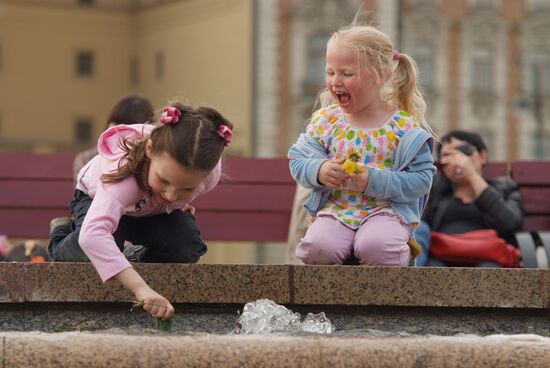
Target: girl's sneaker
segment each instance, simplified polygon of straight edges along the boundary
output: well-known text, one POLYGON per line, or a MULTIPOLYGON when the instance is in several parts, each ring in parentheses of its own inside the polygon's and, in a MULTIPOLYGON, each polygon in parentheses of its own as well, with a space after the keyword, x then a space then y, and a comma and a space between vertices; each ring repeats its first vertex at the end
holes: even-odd
POLYGON ((128 241, 126 241, 124 245, 123 255, 131 262, 142 262, 145 256, 146 250, 144 246, 137 244, 136 245, 128 241))
POLYGON ((66 225, 71 224, 72 220, 70 217, 59 217, 52 219, 50 223, 50 235, 56 227, 63 225, 66 225))

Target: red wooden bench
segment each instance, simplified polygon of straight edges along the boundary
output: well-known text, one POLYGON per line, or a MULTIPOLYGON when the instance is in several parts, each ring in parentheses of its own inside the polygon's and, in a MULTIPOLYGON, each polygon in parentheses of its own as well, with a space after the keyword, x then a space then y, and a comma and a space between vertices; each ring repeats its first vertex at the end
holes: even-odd
MULTIPOLYGON (((206 241, 235 241, 286 242, 295 185, 289 173, 287 160, 283 158, 267 159, 230 157, 224 160, 225 177, 217 188, 194 202, 197 212, 197 220, 206 241)), ((50 219, 60 216, 67 216, 73 189, 73 181, 71 176, 73 155, 59 154, 38 155, 32 154, 0 154, 0 233, 12 238, 48 238, 50 219)), ((537 263, 534 257, 535 247, 542 246, 548 250, 547 255, 550 261, 550 206, 550 161, 515 162, 510 166, 504 163, 490 163, 485 167, 484 176, 489 179, 498 176, 510 174, 519 184, 523 195, 526 213, 525 232, 517 234, 525 266, 536 267, 537 263)))
POLYGON ((521 252, 524 267, 534 268, 540 266, 539 262, 536 255, 538 249, 544 249, 543 253, 546 257, 546 264, 550 265, 550 161, 517 161, 512 163, 511 168, 511 177, 520 185, 525 213, 525 222, 523 228, 524 232, 517 233, 516 236, 521 252))
MULTIPOLYGON (((226 158, 224 162, 222 184, 207 195, 197 199, 193 204, 197 209, 197 219, 205 240, 248 241, 286 241, 292 203, 295 190, 295 183, 289 173, 287 159, 226 158)), ((36 155, 31 154, 0 154, 0 233, 12 238, 48 238, 49 222, 54 217, 67 216, 74 187, 72 176, 73 155, 61 154, 36 155)))

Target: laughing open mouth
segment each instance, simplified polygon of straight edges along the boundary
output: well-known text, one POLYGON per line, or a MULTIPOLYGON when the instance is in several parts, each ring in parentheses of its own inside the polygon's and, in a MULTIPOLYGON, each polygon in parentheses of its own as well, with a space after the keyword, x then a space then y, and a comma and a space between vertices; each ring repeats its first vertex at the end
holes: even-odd
POLYGON ((344 106, 350 103, 351 99, 351 95, 345 92, 335 92, 335 94, 340 105, 343 106, 344 106))

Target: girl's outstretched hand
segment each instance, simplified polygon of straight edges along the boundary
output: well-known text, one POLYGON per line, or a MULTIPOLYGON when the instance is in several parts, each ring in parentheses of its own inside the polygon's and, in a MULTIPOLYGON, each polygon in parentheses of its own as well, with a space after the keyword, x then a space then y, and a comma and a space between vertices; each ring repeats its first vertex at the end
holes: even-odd
POLYGON ((147 284, 135 270, 133 267, 129 267, 116 275, 116 279, 126 288, 132 292, 135 296, 137 301, 143 302, 142 308, 150 313, 153 317, 165 320, 169 319, 174 313, 174 309, 168 300, 150 288, 147 284))
POLYGON ((322 164, 319 170, 318 177, 318 181, 322 184, 331 189, 340 189, 346 181, 348 177, 342 165, 346 159, 344 158, 340 158, 326 161, 322 164))
POLYGON ((174 309, 170 302, 165 298, 150 288, 146 287, 136 293, 136 299, 143 302, 143 309, 151 314, 151 316, 162 320, 166 320, 170 318, 174 315, 174 309))

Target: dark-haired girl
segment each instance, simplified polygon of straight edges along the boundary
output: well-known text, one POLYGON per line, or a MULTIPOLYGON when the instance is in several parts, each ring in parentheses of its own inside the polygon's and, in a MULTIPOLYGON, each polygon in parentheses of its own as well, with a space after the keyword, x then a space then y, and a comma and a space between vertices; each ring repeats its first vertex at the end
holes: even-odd
POLYGON ((144 252, 141 262, 154 262, 195 263, 207 251, 188 203, 198 196, 214 188, 218 182, 221 170, 220 157, 232 138, 232 124, 214 109, 203 107, 196 109, 177 103, 163 109, 158 126, 146 124, 120 125, 110 128, 101 135, 98 144, 99 154, 80 171, 74 197, 71 203, 72 219, 53 219, 51 226, 50 242, 48 249, 53 261, 91 261, 104 282, 115 278, 134 294, 136 299, 144 302, 144 309, 156 318, 167 319, 173 315, 174 309, 168 300, 150 288, 135 270, 123 253, 125 242, 143 246, 144 252))

